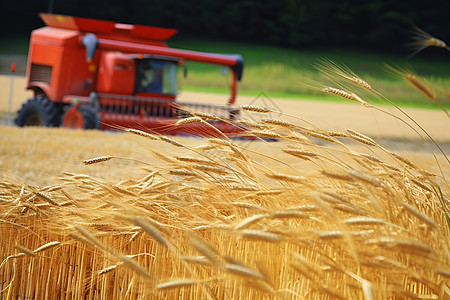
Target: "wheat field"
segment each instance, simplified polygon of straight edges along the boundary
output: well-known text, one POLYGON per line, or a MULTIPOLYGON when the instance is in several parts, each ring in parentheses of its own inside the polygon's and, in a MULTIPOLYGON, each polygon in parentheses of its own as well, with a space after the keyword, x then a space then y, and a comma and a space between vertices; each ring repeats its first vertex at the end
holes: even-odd
MULTIPOLYGON (((58 129, 2 127, 0 198, 0 294, 7 299, 390 299, 440 299, 449 297, 450 264, 448 207, 450 166, 445 150, 434 144, 432 136, 401 111, 397 118, 411 128, 425 143, 433 146, 433 152, 415 153, 393 150, 371 137, 350 128, 343 130, 323 130, 301 117, 275 111, 265 107, 245 105, 241 108, 249 114, 239 123, 248 127, 253 140, 220 138, 168 137, 142 131, 126 129, 122 132, 72 131, 58 129)), ((324 87, 326 91, 360 103, 369 110, 375 108, 353 92, 341 89, 324 87)), ((214 116, 198 115, 179 122, 205 122, 214 116)), ((347 74, 335 73, 367 89, 371 89, 347 74)))

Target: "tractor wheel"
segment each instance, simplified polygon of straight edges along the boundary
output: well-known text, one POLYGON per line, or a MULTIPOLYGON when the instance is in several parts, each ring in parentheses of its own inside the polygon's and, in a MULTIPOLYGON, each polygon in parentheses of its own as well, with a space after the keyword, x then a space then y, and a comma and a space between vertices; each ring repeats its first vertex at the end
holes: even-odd
POLYGON ((86 105, 82 105, 76 104, 67 111, 64 116, 63 121, 63 127, 67 128, 78 129, 100 129, 100 121, 98 116, 96 112, 90 106, 86 105))
POLYGON ((37 126, 56 127, 60 125, 61 121, 61 111, 60 107, 56 104, 50 101, 46 97, 40 96, 36 96, 36 97, 28 99, 22 106, 19 110, 16 117, 15 122, 16 125, 21 127, 26 126, 37 126))

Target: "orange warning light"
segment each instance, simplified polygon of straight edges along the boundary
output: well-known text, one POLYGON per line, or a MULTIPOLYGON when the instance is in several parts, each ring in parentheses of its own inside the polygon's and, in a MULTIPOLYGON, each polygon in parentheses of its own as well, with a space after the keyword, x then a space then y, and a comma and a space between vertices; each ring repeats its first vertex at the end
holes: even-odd
POLYGON ((16 72, 16 65, 17 64, 13 63, 11 65, 11 72, 16 72))
POLYGON ((139 54, 138 57, 138 59, 143 59, 144 58, 143 54, 139 54))

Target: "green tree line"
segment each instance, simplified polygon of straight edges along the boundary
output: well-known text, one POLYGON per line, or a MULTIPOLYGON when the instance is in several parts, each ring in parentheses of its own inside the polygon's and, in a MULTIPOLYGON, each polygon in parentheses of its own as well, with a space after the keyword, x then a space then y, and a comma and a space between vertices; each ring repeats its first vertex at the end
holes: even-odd
POLYGON ((25 0, 13 2, 4 0, 0 12, 0 24, 4 35, 28 34, 33 29, 43 25, 36 14, 48 11, 50 2, 53 1, 53 13, 109 20, 125 23, 159 26, 179 29, 181 36, 277 45, 295 48, 354 47, 387 51, 396 51, 403 50, 411 35, 408 31, 415 25, 447 42, 450 40, 450 1, 434 0, 423 1, 347 0, 269 0, 265 1, 255 0, 169 0, 127 0, 25 0))

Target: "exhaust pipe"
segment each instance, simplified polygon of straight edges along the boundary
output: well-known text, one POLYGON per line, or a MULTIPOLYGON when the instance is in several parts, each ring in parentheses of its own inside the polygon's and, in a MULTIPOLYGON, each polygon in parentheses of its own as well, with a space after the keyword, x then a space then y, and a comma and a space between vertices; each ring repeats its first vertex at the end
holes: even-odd
POLYGON ((86 50, 86 60, 88 63, 92 62, 95 52, 98 46, 98 40, 95 34, 89 33, 82 38, 82 44, 85 46, 86 50))

